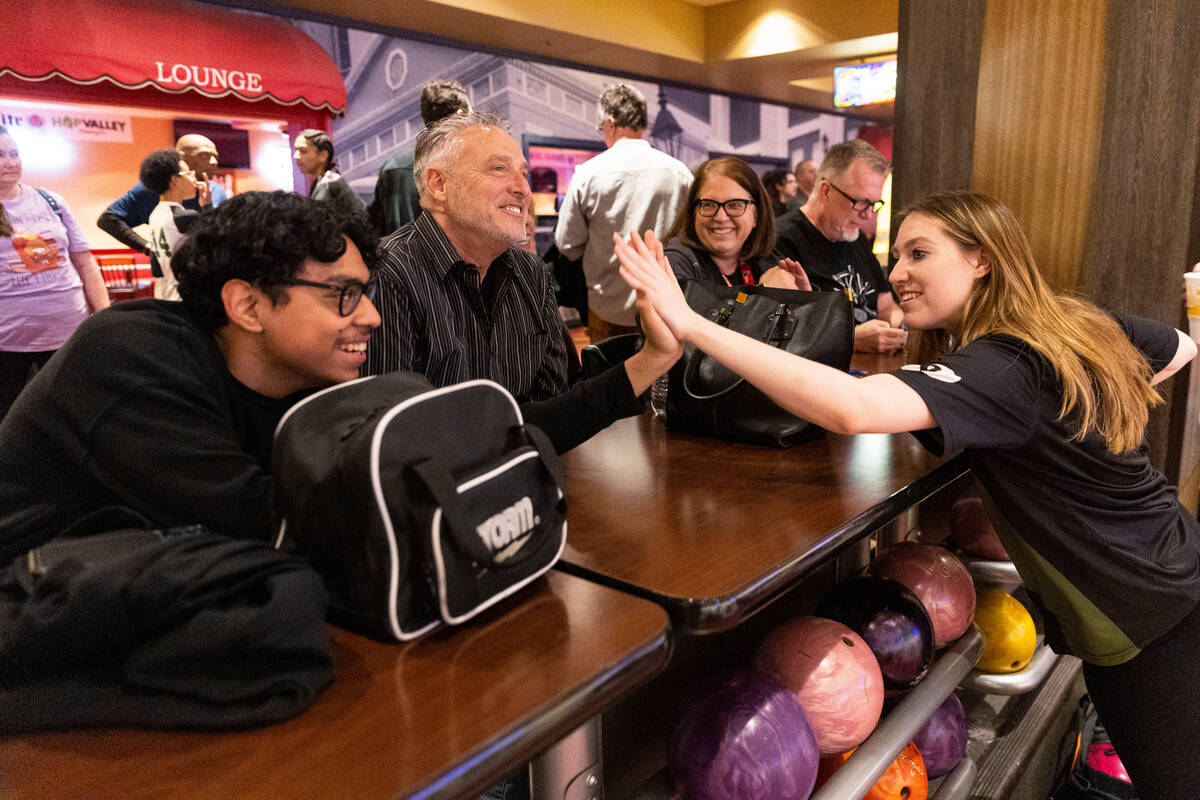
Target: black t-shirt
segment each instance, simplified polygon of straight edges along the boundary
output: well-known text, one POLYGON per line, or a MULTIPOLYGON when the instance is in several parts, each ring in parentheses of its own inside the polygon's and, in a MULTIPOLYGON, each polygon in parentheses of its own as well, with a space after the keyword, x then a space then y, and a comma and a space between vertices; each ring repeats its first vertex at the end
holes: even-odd
POLYGON ((678 280, 693 280, 720 285, 733 285, 756 284, 765 270, 763 264, 740 263, 737 271, 726 277, 707 252, 690 247, 676 238, 665 246, 664 253, 678 280))
POLYGON ((872 250, 870 240, 862 233, 855 242, 831 242, 809 220, 799 208, 777 218, 777 240, 772 257, 775 264, 781 257, 797 260, 806 272, 815 291, 844 291, 851 300, 855 326, 878 316, 878 294, 890 291, 890 287, 872 250))
POLYGON ((106 509, 129 509, 159 527, 202 524, 219 533, 246 538, 264 538, 270 536, 270 458, 274 429, 283 412, 305 393, 279 399, 264 397, 245 387, 230 374, 212 336, 194 322, 180 303, 149 300, 121 303, 88 319, 25 389, 0 427, 0 564, 106 509))
MULTIPOLYGON (((1145 444, 1128 454, 1109 453, 1103 438, 1094 432, 1081 441, 1071 441, 1072 419, 1058 420, 1062 388, 1049 363, 1024 342, 1008 335, 988 335, 928 365, 909 365, 892 373, 922 397, 939 427, 914 433, 935 454, 962 450, 985 494, 995 527, 1024 581, 1045 607, 1047 641, 1056 649, 1102 665, 1122 663, 1177 624, 1200 600, 1200 524, 1179 505, 1173 488, 1149 463, 1145 444)), ((1156 372, 1167 366, 1179 346, 1175 330, 1146 319, 1128 317, 1117 320, 1156 372)))

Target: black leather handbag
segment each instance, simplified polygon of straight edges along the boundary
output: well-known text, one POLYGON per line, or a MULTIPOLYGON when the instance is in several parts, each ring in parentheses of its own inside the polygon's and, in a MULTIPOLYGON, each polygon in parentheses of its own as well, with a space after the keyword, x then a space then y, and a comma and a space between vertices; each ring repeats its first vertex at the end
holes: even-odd
MULTIPOLYGON (((723 326, 786 351, 843 370, 848 370, 853 350, 853 325, 850 303, 842 292, 810 292, 754 286, 723 286, 687 280, 683 289, 690 308, 723 326)), ((780 408, 758 389, 689 343, 670 373, 666 420, 669 429, 761 445, 788 447, 821 435, 821 428, 780 408)))

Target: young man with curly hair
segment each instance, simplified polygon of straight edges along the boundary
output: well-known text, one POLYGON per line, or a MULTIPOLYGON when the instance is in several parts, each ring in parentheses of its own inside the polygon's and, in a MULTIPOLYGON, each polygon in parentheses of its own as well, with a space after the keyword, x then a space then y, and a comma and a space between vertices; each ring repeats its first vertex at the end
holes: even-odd
POLYGON ((0 428, 0 565, 65 532, 84 534, 130 526, 169 527, 200 524, 230 537, 268 538, 271 509, 270 455, 274 428, 285 410, 310 391, 357 377, 371 333, 381 320, 371 301, 377 238, 362 216, 343 216, 314 201, 286 192, 249 192, 233 198, 199 219, 173 258, 182 302, 130 301, 89 319, 24 390, 0 428))

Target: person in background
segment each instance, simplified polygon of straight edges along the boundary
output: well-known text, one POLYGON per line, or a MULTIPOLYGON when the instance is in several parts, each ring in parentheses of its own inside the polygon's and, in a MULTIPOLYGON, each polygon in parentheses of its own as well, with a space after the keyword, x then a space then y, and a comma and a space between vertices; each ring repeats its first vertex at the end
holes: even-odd
POLYGON ((183 207, 182 202, 197 196, 197 186, 195 174, 175 149, 163 149, 150 154, 141 164, 139 175, 142 184, 151 190, 159 193, 160 201, 150 216, 150 244, 162 274, 155 280, 154 297, 165 300, 179 300, 178 281, 171 267, 171 261, 182 236, 186 234, 199 216, 199 212, 183 207))
POLYGON ((300 171, 311 179, 308 196, 314 200, 331 203, 338 206, 347 213, 366 214, 365 204, 343 179, 337 171, 333 142, 325 132, 317 129, 305 129, 298 134, 294 143, 294 158, 300 171))
MULTIPOLYGON (((582 366, 579 353, 576 347, 569 328, 563 316, 563 309, 560 305, 559 313, 560 332, 562 336, 567 360, 567 386, 572 386, 579 380, 582 374, 582 366)), ((531 201, 527 208, 526 215, 525 238, 516 246, 540 258, 537 248, 536 239, 536 232, 537 214, 531 201)), ((556 296, 559 287, 555 286, 556 296)), ((548 264, 546 270, 551 271, 548 264)))
POLYGON ((815 186, 817 174, 817 166, 812 160, 805 160, 800 162, 795 166, 794 173, 797 183, 797 190, 795 196, 788 200, 787 207, 789 211, 799 208, 806 203, 815 186))
MULTIPOLYGON (((411 222, 421 213, 420 202, 413 171, 414 151, 410 148, 388 160, 380 170, 376 182, 373 201, 368 210, 371 221, 380 236, 387 236, 402 226, 411 222)), ((426 83, 421 90, 420 113, 426 127, 451 114, 470 111, 470 103, 466 90, 455 80, 434 80, 426 83)))
POLYGON ((4 127, 0 125, 0 418, 1 422, 35 370, 45 365, 89 314, 108 307, 109 301, 103 277, 75 218, 61 196, 21 184, 22 166, 18 145, 4 127))
POLYGON ((757 386, 781 406, 832 431, 845 434, 911 432, 935 456, 960 452, 984 491, 989 515, 1025 586, 1043 611, 1046 640, 1056 651, 1080 657, 1088 691, 1138 795, 1142 800, 1191 800, 1200 784, 1200 704, 1195 703, 1200 667, 1200 522, 1178 502, 1174 487, 1150 463, 1145 433, 1150 407, 1163 401, 1154 386, 1195 358, 1196 346, 1186 334, 1153 320, 1105 312, 1082 300, 1053 292, 1038 271, 1026 236, 1009 208, 987 195, 951 191, 929 197, 901 213, 890 279, 913 334, 908 347, 909 364, 893 372, 860 378, 749 339, 700 317, 688 308, 671 273, 640 240, 617 244, 626 278, 675 333, 757 386))
POLYGON ((907 332, 901 327, 903 315, 891 293, 882 269, 872 250, 872 242, 861 230, 872 211, 881 208, 883 185, 892 165, 872 146, 863 140, 852 140, 831 146, 819 169, 817 186, 803 207, 787 213, 776 220, 777 239, 774 254, 778 259, 790 259, 802 265, 815 290, 844 292, 851 301, 855 328, 855 350, 862 352, 891 352, 903 347, 907 332))
POLYGON ((730 286, 763 283, 776 287, 808 290, 810 286, 800 265, 789 262, 786 269, 778 269, 770 257, 775 243, 775 219, 767 210, 770 204, 766 188, 748 163, 738 157, 726 156, 703 162, 695 171, 685 206, 681 208, 669 233, 665 253, 675 275, 680 280, 693 280, 730 286))
POLYGON ((797 183, 794 174, 784 168, 767 171, 762 177, 762 181, 765 186, 771 202, 771 214, 777 217, 786 212, 788 202, 797 194, 797 183))
POLYGON ((601 123, 597 126, 608 149, 575 169, 561 205, 554 240, 561 255, 574 262, 581 259, 588 290, 588 331, 593 343, 617 334, 637 332, 633 292, 620 276, 612 245, 612 234, 652 229, 660 236, 664 235, 682 207, 693 176, 684 163, 653 147, 643 138, 648 121, 646 99, 636 87, 620 84, 606 89, 599 98, 601 123))
MULTIPOLYGON (((98 217, 97 226, 127 247, 146 255, 154 255, 149 242, 131 229, 149 222, 150 215, 159 202, 159 194, 139 182, 113 203, 98 217)), ((186 208, 197 211, 204 207, 217 206, 227 198, 225 188, 212 178, 218 166, 218 152, 214 142, 200 134, 186 134, 178 139, 175 147, 197 177, 197 195, 181 204, 186 208)))

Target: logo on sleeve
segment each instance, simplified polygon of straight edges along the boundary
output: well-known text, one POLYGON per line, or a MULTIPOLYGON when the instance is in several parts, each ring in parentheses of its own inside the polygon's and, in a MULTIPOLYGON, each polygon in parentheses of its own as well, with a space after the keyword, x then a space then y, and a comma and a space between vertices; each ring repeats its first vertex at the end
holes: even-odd
POLYGON ((947 383, 956 383, 960 381, 961 377, 957 375, 954 371, 942 364, 935 363, 926 365, 912 364, 904 365, 902 369, 908 371, 916 371, 933 379, 947 383))

